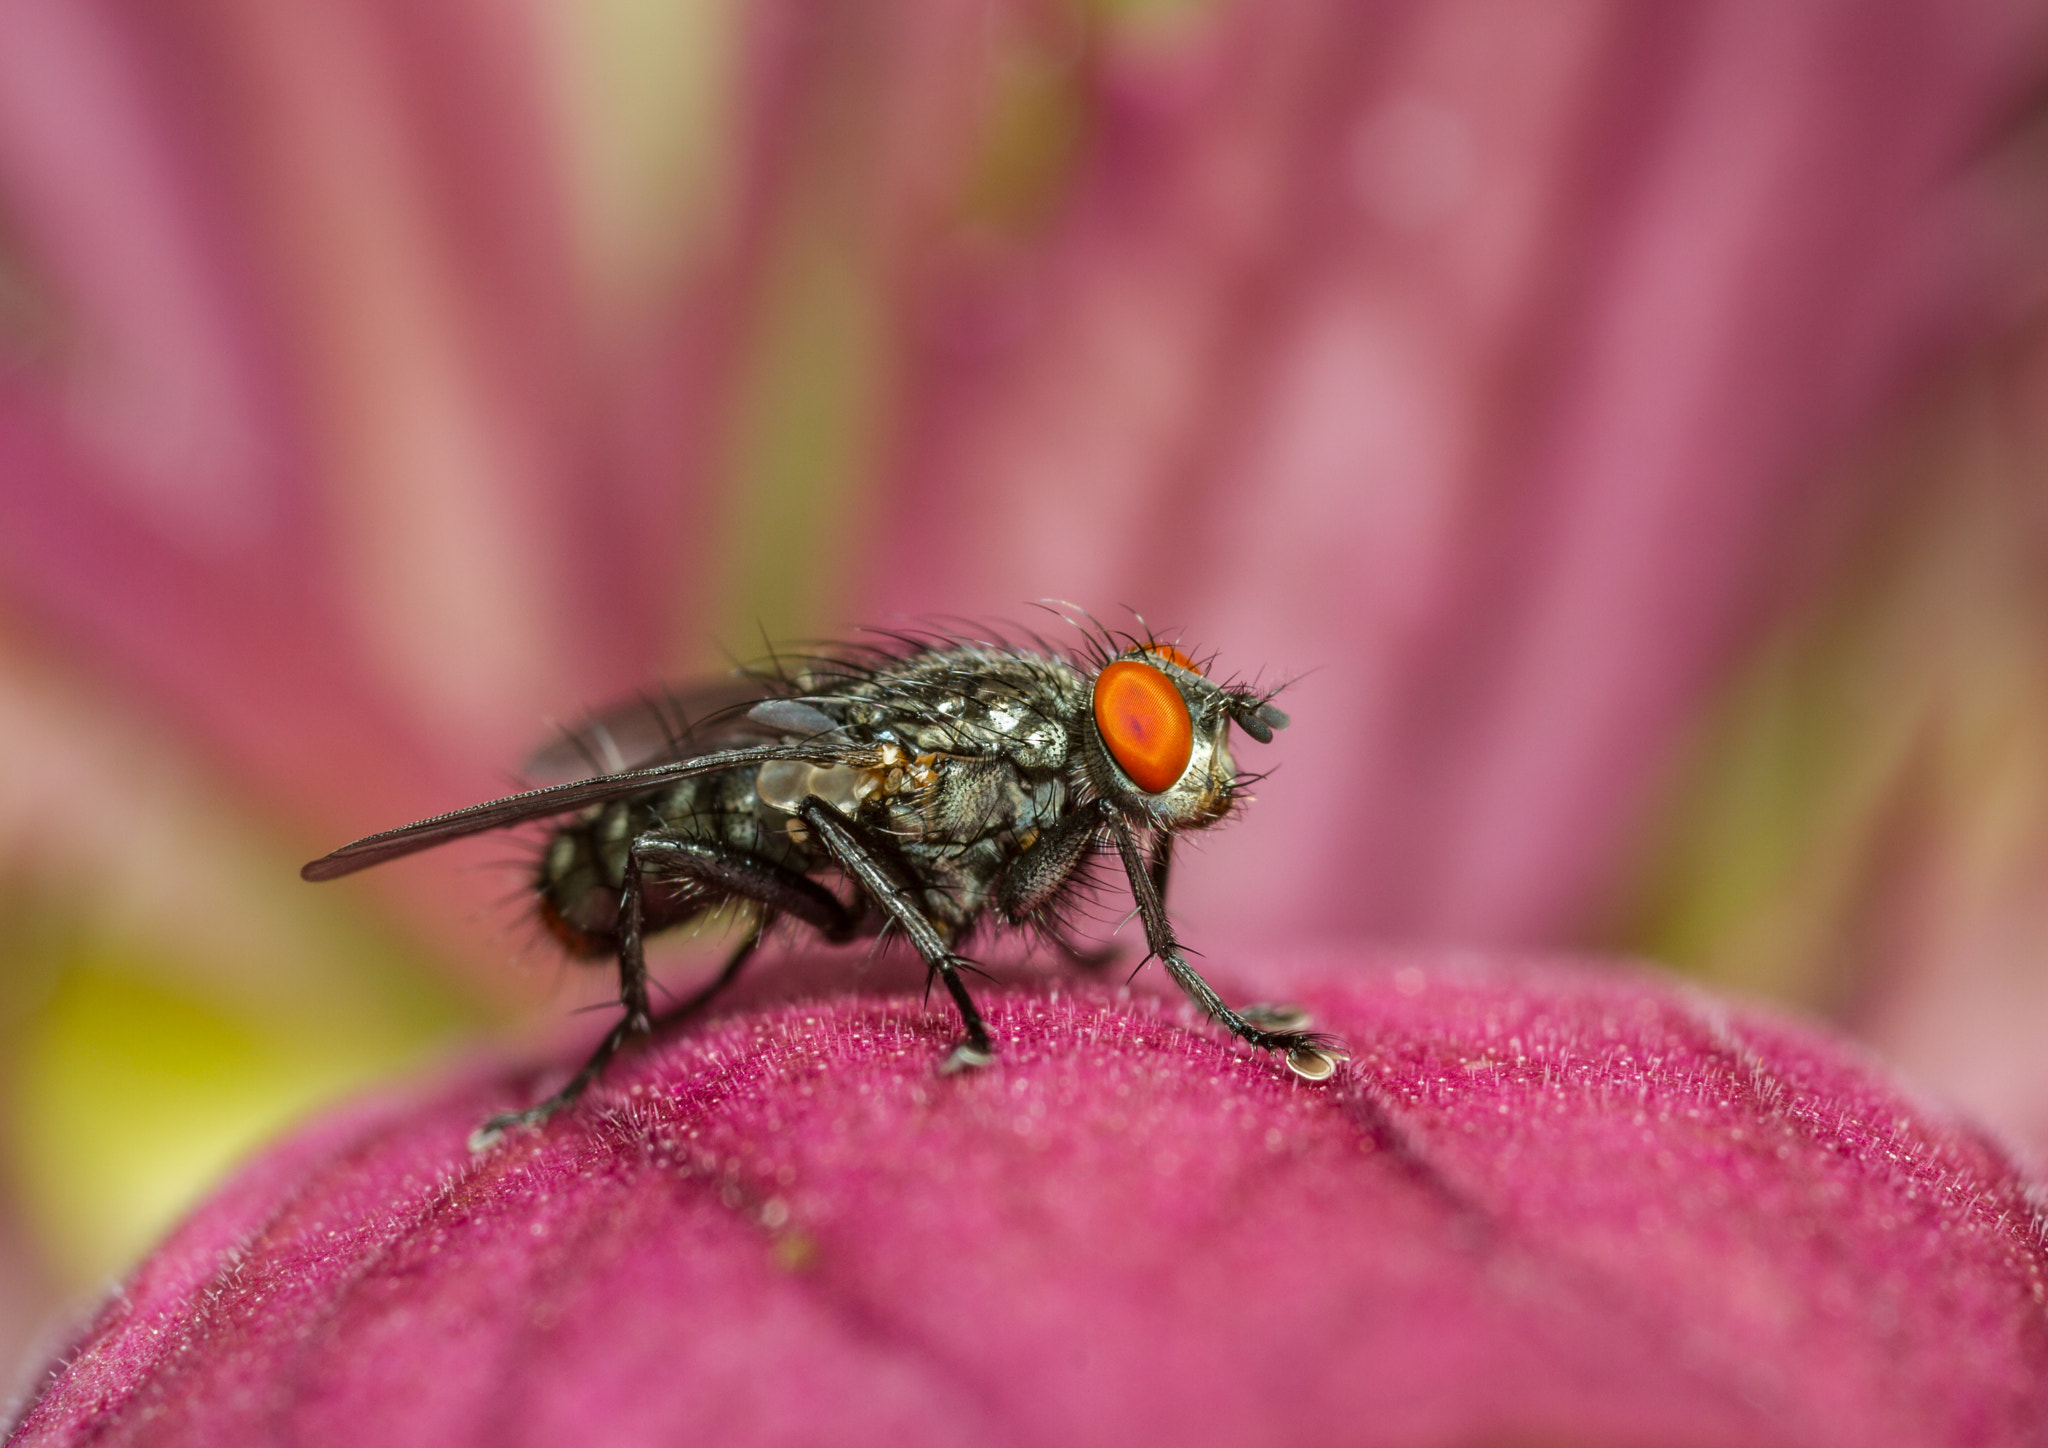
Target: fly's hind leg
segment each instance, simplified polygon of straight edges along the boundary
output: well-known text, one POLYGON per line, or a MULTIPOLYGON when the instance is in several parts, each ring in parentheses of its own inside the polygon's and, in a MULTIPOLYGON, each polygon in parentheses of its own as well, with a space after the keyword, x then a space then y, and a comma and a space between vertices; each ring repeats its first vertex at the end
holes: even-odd
POLYGON ((750 900, 760 907, 754 926, 710 984, 661 1017, 661 1025, 679 1022, 701 1009, 735 979, 775 914, 787 914, 811 925, 832 941, 849 938, 855 920, 832 893, 804 875, 730 847, 649 834, 637 838, 629 849, 619 913, 618 957, 622 1014, 582 1067, 555 1094, 525 1110, 491 1116, 470 1136, 471 1151, 485 1151, 513 1127, 538 1126, 576 1101, 632 1036, 650 1034, 656 1023, 650 1012, 645 954, 645 883, 650 879, 688 879, 701 883, 709 894, 750 900))

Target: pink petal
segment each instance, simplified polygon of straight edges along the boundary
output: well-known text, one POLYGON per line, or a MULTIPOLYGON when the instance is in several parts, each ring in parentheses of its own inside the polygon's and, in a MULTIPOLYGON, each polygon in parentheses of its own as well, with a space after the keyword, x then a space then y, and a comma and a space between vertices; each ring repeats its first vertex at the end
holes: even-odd
POLYGON ((1217 6, 1173 49, 1109 42, 1081 76, 1091 128, 1069 205, 1044 238, 1002 249, 935 249, 933 295, 920 312, 899 490, 884 513, 889 551, 922 564, 875 574, 876 611, 1014 612, 1017 598, 1054 595, 1107 611, 1123 603, 1221 653, 1225 667, 1295 676, 1284 769, 1232 857, 1190 867, 1213 911, 1408 938, 1525 944, 1586 939, 1623 886, 1651 792, 1740 651, 1820 578, 1833 552, 1880 500, 1840 460, 1978 339, 2003 327, 2039 277, 2043 221, 2014 170, 1992 164, 2048 63, 2040 13, 2003 3, 1697 7, 1330 4, 1217 6))
POLYGON ((538 1084, 519 1076, 343 1112, 261 1158, 144 1265, 55 1369, 13 1443, 1101 1442, 1446 1444, 1491 1441, 1852 1444, 2035 1443, 2048 1408, 2048 1261, 2034 1190, 1983 1137, 1931 1114, 1838 1044, 1626 971, 1463 957, 1329 957, 1289 969, 1299 998, 1359 1053, 1333 1086, 1317 1088, 1225 1043, 1159 998, 1058 981, 988 993, 1002 1061, 967 1078, 934 1074, 952 1024, 908 995, 760 1005, 631 1059, 581 1111, 478 1161, 462 1145, 479 1116, 538 1084))

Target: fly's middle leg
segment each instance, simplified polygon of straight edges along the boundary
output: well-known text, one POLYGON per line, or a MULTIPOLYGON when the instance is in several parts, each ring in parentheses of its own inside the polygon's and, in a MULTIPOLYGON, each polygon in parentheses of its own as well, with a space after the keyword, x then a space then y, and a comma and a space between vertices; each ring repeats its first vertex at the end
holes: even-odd
POLYGON ((898 926, 945 985, 962 1020, 963 1037, 939 1068, 943 1074, 987 1065, 995 1059, 993 1045, 983 1019, 964 982, 960 970, 969 963, 953 953, 935 925, 913 899, 911 888, 892 864, 885 849, 866 837, 866 832, 827 801, 811 795, 798 804, 797 815, 845 874, 898 926))

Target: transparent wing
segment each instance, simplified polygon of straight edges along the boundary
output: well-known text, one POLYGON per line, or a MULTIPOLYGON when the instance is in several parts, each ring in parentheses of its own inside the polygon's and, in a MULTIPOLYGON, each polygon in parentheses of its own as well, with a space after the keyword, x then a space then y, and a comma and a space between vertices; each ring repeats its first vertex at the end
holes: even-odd
POLYGON ((538 748, 524 765, 523 775, 537 784, 568 782, 600 775, 616 775, 710 753, 772 741, 779 736, 747 719, 749 707, 774 695, 773 688, 757 678, 737 676, 648 691, 592 712, 580 723, 538 748))
POLYGON ((792 760, 824 765, 848 763, 864 766, 875 762, 874 750, 840 744, 766 744, 720 751, 636 770, 600 775, 514 794, 361 838, 303 866, 301 874, 308 882, 332 879, 465 836, 564 813, 658 788, 680 780, 777 760, 792 760))

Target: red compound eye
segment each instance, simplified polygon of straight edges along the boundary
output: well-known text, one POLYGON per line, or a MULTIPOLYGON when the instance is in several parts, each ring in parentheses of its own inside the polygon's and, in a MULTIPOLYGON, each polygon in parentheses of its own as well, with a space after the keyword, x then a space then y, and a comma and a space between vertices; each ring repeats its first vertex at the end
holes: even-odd
POLYGON ((1185 771, 1193 750, 1192 725, 1186 704, 1176 686, 1157 668, 1133 659, 1108 664, 1097 678, 1093 699, 1094 716, 1100 735, 1118 765, 1142 790, 1157 794, 1170 788, 1185 771))

